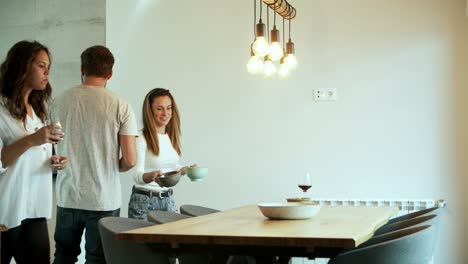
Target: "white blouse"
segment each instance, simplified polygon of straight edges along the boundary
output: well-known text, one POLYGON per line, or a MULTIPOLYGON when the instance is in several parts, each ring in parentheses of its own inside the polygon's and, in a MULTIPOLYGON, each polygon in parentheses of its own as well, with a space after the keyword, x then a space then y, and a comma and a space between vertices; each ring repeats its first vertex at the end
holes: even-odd
POLYGON ((158 156, 147 149, 147 144, 142 132, 141 130, 136 141, 137 147, 137 163, 134 169, 133 176, 136 188, 140 189, 157 191, 158 192, 166 190, 169 188, 159 186, 156 182, 146 183, 143 180, 143 174, 149 172, 160 170, 164 173, 169 171, 178 170, 181 168, 179 162, 180 158, 173 146, 168 135, 166 134, 158 134, 158 137, 160 152, 158 156))
MULTIPOLYGON (((49 166, 49 161, 52 154, 52 149, 51 144, 43 144, 43 145, 32 147, 25 152, 12 164, 6 168, 3 167, 0 155, 0 223, 5 225, 9 228, 13 228, 19 226, 22 220, 29 218, 51 217, 52 209, 52 170, 49 166)), ((11 144, 21 138, 33 133, 44 125, 33 110, 32 117, 27 116, 25 129, 22 121, 13 118, 4 105, 4 101, 0 99, 0 154, 3 147, 11 144)))

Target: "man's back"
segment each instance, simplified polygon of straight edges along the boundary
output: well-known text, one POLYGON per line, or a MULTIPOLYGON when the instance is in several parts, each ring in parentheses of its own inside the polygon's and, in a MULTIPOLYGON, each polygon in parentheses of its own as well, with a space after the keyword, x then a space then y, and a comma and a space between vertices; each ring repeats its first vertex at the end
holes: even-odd
POLYGON ((55 100, 51 109, 51 115, 53 119, 58 119, 62 124, 65 135, 65 140, 58 145, 58 153, 67 156, 69 160, 69 164, 66 170, 60 173, 57 178, 57 205, 63 207, 97 211, 114 210, 121 206, 121 192, 119 172, 119 135, 137 135, 136 121, 130 105, 108 90, 102 87, 80 85, 70 89, 55 100))

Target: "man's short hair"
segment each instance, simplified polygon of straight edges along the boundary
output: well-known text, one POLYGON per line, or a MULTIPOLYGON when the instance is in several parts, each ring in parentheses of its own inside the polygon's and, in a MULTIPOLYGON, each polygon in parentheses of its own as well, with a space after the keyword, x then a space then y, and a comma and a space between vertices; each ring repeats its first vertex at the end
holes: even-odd
POLYGON ((83 67, 84 75, 87 76, 107 77, 112 73, 112 69, 114 64, 114 57, 108 48, 100 45, 96 45, 88 48, 81 53, 81 66, 83 67))

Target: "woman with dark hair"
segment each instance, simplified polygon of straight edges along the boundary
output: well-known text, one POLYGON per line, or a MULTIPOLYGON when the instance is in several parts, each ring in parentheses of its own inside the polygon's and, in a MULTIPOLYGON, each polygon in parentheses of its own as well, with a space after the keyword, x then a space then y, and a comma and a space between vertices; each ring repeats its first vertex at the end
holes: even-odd
POLYGON ((67 158, 60 156, 52 156, 52 145, 62 140, 63 134, 56 125, 44 125, 47 118, 46 104, 50 98, 52 90, 49 82, 50 56, 47 47, 35 41, 19 41, 9 51, 4 62, 0 65, 0 217, 0 224, 4 225, 9 229, 1 234, 1 263, 9 263, 12 257, 19 263, 50 263, 50 253, 48 233, 46 219, 51 217, 52 212, 52 164, 59 163, 60 165, 53 168, 60 170, 66 166, 67 158))
POLYGON ((181 149, 180 136, 181 132, 180 125, 180 117, 177 105, 172 95, 168 90, 161 88, 155 88, 146 95, 143 105, 143 128, 137 140, 137 155, 138 159, 135 167, 134 180, 135 184, 132 189, 132 192, 129 203, 128 214, 129 218, 143 219, 147 219, 147 212, 154 210, 159 210, 175 212, 177 211, 172 189, 160 186, 158 177, 166 172, 176 170, 185 176, 185 167, 180 166, 179 161, 181 154, 181 149))

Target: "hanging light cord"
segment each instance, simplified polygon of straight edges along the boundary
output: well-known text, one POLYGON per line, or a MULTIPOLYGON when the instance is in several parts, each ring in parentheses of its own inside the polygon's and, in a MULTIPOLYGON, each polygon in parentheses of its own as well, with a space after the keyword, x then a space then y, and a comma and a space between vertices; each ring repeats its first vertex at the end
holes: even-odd
MULTIPOLYGON (((269 10, 267 7, 267 31, 268 33, 269 27, 269 10)), ((270 43, 270 34, 267 33, 268 36, 268 43, 270 43)))
POLYGON ((274 12, 274 28, 276 25, 276 12, 274 12))
POLYGON ((260 17, 260 21, 262 18, 262 0, 260 0, 260 16, 259 14, 260 17))
POLYGON ((289 38, 289 42, 291 40, 291 36, 290 38, 291 32, 291 19, 289 19, 289 33, 288 31, 289 35, 288 34, 289 38))
POLYGON ((257 34, 256 29, 256 0, 253 0, 254 6, 254 24, 253 22, 254 28, 254 41, 256 37, 256 32, 257 34))
POLYGON ((285 20, 283 16, 283 40, 282 38, 283 42, 283 48, 284 50, 286 46, 285 45, 285 31, 284 22, 285 20))

